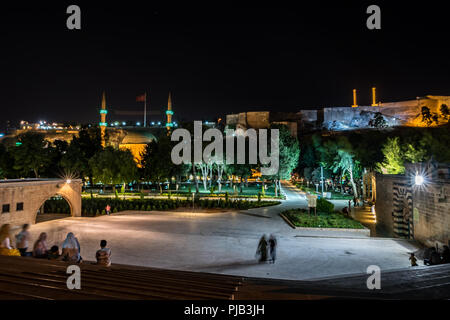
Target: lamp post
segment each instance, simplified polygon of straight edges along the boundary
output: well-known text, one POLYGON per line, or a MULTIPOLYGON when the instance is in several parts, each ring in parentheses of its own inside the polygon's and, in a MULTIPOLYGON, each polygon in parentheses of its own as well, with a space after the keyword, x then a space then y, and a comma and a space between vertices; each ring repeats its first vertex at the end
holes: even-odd
POLYGON ((323 197, 324 191, 324 180, 323 171, 323 167, 321 164, 321 183, 322 195, 323 197))

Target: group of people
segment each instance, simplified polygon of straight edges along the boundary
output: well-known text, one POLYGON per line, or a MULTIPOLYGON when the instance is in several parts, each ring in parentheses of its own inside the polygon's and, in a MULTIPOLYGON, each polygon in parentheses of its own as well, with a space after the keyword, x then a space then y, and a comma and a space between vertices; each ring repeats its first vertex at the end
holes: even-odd
MULTIPOLYGON (((78 240, 72 232, 68 233, 62 245, 61 252, 58 246, 54 245, 50 248, 48 248, 47 239, 47 233, 43 232, 41 233, 35 242, 31 251, 28 251, 31 237, 28 224, 24 224, 21 231, 15 236, 16 242, 16 247, 13 247, 11 240, 11 226, 8 224, 3 224, 0 229, 0 255, 15 256, 32 257, 41 259, 60 260, 72 263, 81 263, 82 261, 80 244, 78 240)), ((100 248, 96 253, 97 264, 107 266, 111 266, 111 250, 107 246, 107 240, 101 240, 100 244, 100 248)))
POLYGON ((444 245, 441 251, 437 246, 425 249, 424 254, 424 264, 427 265, 434 265, 450 263, 450 251, 449 246, 445 245, 444 245))
POLYGON ((276 257, 276 253, 277 241, 274 235, 271 234, 268 240, 267 239, 265 233, 261 238, 259 242, 256 254, 260 263, 263 263, 269 261, 269 263, 275 263, 276 257))

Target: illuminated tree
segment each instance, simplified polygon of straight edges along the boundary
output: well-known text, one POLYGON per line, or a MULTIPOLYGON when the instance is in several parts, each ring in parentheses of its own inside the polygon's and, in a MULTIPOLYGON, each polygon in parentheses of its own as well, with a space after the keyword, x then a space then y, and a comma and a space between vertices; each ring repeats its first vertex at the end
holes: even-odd
POLYGON ((434 121, 433 116, 429 108, 425 106, 421 109, 422 122, 423 122, 428 126, 430 126, 433 122, 434 121))
POLYGON ((450 112, 449 108, 446 104, 442 104, 440 107, 440 111, 443 118, 448 121, 450 117, 450 112))
POLYGON ((387 127, 387 123, 382 114, 383 113, 377 112, 374 116, 369 122, 369 125, 373 127, 378 129, 385 128, 387 127))
POLYGON ((79 131, 78 136, 74 135, 71 142, 61 160, 61 167, 71 172, 75 172, 79 174, 82 179, 86 178, 87 176, 92 186, 93 183, 92 172, 89 161, 93 156, 102 150, 100 129, 96 127, 90 128, 85 127, 79 131))
POLYGON ((382 153, 384 154, 384 160, 378 167, 383 173, 392 174, 399 174, 404 173, 405 169, 404 165, 404 161, 402 155, 402 151, 400 146, 400 142, 398 136, 393 138, 388 138, 382 149, 382 153), (384 170, 387 172, 383 172, 384 170))
POLYGON ((134 181, 137 177, 137 168, 132 153, 128 150, 118 150, 108 146, 103 150, 94 155, 89 161, 90 166, 93 174, 93 178, 96 183, 100 182, 104 185, 112 185, 115 193, 115 184, 125 184, 134 181))

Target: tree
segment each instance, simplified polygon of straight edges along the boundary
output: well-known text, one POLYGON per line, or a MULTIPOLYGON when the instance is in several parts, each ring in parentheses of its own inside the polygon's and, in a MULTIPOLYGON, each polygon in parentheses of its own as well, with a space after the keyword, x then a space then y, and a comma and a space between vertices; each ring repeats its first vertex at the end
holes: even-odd
POLYGON ((167 136, 160 136, 159 140, 154 140, 147 145, 142 155, 141 166, 141 178, 146 181, 150 181, 155 182, 159 184, 160 193, 162 193, 162 188, 161 183, 162 183, 171 177, 172 170, 173 164, 171 160, 171 143, 167 136))
POLYGON ((283 125, 276 124, 271 126, 271 129, 279 129, 279 170, 275 175, 271 176, 275 181, 275 191, 276 196, 280 187, 280 180, 289 180, 294 169, 298 166, 300 155, 300 150, 299 143, 297 138, 292 136, 287 126, 283 125))
POLYGON ((387 127, 387 123, 382 114, 383 113, 377 112, 372 119, 371 118, 368 125, 378 129, 385 128, 387 127))
POLYGON ((434 118, 429 108, 425 106, 423 106, 421 110, 422 122, 423 122, 427 125, 425 126, 429 126, 433 123, 434 119, 434 118))
POLYGON ((109 146, 95 154, 89 161, 89 165, 92 171, 94 183, 102 183, 105 185, 109 184, 113 186, 113 190, 115 193, 115 184, 125 184, 134 181, 137 177, 137 168, 133 156, 129 150, 118 150, 109 146))
POLYGON ((92 178, 93 174, 89 164, 89 160, 102 150, 100 129, 96 127, 90 128, 85 127, 79 131, 78 136, 74 135, 72 140, 61 160, 61 167, 69 171, 78 173, 83 179, 87 176, 92 186, 93 180, 92 178))
POLYGON ((0 179, 9 178, 17 178, 18 174, 16 170, 14 170, 14 157, 13 155, 4 144, 0 143, 0 179))
POLYGON ((49 155, 51 146, 49 142, 45 140, 44 135, 40 133, 31 132, 27 132, 18 136, 18 145, 11 150, 14 157, 14 164, 13 168, 26 177, 34 175, 37 179, 50 163, 50 159, 49 155))
POLYGON ((353 191, 356 198, 358 197, 358 191, 355 182, 355 177, 356 165, 354 159, 354 155, 347 150, 339 149, 336 156, 333 166, 332 165, 333 172, 337 172, 339 169, 343 174, 348 173, 350 182, 352 186, 353 191))
POLYGON ((450 112, 449 108, 446 104, 442 104, 440 107, 441 116, 446 120, 448 121, 450 117, 450 112))
POLYGON ((388 138, 382 149, 382 153, 384 154, 384 161, 378 166, 380 170, 384 173, 391 174, 399 174, 404 173, 405 170, 403 157, 402 156, 402 151, 400 145, 400 141, 398 137, 388 138))

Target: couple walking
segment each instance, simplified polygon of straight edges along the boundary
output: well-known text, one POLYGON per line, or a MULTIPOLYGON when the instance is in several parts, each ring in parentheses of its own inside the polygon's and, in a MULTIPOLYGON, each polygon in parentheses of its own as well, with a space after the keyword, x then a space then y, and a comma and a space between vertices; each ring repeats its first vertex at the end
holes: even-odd
POLYGON ((256 254, 259 259, 259 263, 266 262, 268 259, 268 252, 270 257, 269 262, 274 263, 275 263, 276 257, 276 252, 277 242, 275 236, 271 234, 269 240, 266 240, 266 235, 263 235, 260 240, 258 246, 256 254))

